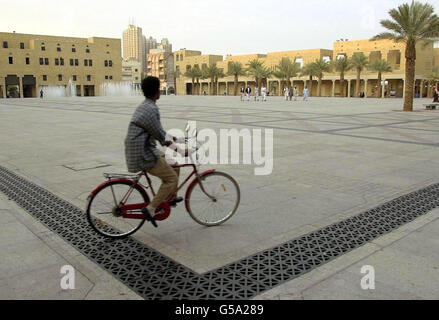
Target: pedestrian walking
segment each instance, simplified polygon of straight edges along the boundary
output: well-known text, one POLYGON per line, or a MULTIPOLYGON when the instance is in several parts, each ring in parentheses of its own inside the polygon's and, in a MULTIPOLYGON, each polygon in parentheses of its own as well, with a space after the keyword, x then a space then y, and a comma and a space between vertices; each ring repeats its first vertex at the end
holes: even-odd
POLYGON ((306 101, 308 100, 309 94, 309 89, 306 87, 305 86, 304 93, 304 99, 302 100, 306 101))
POLYGON ((297 99, 299 95, 299 91, 296 85, 294 88, 293 95, 294 93, 294 101, 297 101, 297 99))
POLYGON ((241 95, 241 101, 245 100, 244 99, 245 90, 244 87, 241 87, 240 91, 241 95))
POLYGON ((289 95, 289 90, 287 86, 286 88, 285 86, 284 91, 285 100, 288 101, 289 95))
POLYGON ((435 88, 434 93, 434 98, 433 103, 439 103, 439 86, 435 88))
POLYGON ((261 90, 262 96, 262 101, 265 102, 267 101, 267 89, 264 85, 261 90))
POLYGON ((247 96, 247 100, 249 103, 251 94, 252 91, 250 87, 251 86, 248 86, 245 91, 247 96))
POLYGON ((289 101, 292 101, 293 95, 293 88, 290 88, 289 91, 289 101))
POLYGON ((40 94, 40 98, 43 99, 44 95, 44 93, 42 89, 41 88, 40 94))
POLYGON ((257 85, 255 88, 255 101, 259 101, 259 89, 257 85))

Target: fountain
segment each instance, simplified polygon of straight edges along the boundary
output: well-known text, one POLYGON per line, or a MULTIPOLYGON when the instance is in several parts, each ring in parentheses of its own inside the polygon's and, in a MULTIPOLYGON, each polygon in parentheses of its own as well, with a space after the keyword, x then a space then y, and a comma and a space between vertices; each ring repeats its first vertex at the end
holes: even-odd
POLYGON ((110 97, 119 96, 135 96, 140 94, 140 93, 139 89, 134 86, 133 83, 129 82, 123 82, 115 83, 105 82, 107 83, 102 83, 100 86, 100 95, 103 96, 112 96, 110 97))
POLYGON ((49 98, 71 97, 75 97, 77 93, 76 89, 76 85, 74 85, 72 79, 70 79, 68 85, 66 86, 41 86, 39 89, 43 91, 44 97, 49 98))

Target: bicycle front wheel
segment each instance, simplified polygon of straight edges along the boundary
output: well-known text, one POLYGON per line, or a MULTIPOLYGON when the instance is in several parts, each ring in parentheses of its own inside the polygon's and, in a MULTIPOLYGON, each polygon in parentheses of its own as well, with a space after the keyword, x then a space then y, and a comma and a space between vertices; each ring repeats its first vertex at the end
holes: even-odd
MULTIPOLYGON (((149 203, 149 199, 141 187, 137 185, 133 188, 133 183, 129 181, 114 181, 105 185, 94 194, 89 200, 87 207, 87 217, 90 224, 95 231, 108 238, 115 239, 120 239, 125 238, 133 234, 141 228, 146 220, 127 219, 123 217, 123 213, 121 209, 122 205, 149 203)), ((129 212, 132 214, 140 214, 141 209, 136 212, 129 212)))
POLYGON ((206 193, 202 189, 199 180, 189 192, 187 200, 189 215, 199 224, 210 227, 220 225, 231 219, 238 209, 241 195, 239 185, 230 175, 219 172, 214 172, 206 175, 201 178, 203 187, 206 193), (215 199, 211 199, 208 195, 212 196, 215 199))

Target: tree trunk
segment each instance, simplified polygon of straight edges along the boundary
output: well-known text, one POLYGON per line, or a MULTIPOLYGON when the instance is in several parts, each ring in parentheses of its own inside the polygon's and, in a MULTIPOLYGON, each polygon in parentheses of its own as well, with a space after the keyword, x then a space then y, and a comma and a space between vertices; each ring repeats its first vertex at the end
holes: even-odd
POLYGON ((234 86, 234 95, 237 96, 238 94, 238 82, 239 78, 238 80, 238 75, 235 75, 234 86))
POLYGON ((193 77, 192 82, 191 95, 195 95, 196 88, 195 87, 195 80, 193 77))
POLYGON ((356 86, 355 95, 356 93, 356 98, 359 98, 360 89, 361 79, 361 69, 357 69, 357 73, 356 86))
POLYGON ((415 41, 408 41, 406 49, 406 67, 405 84, 404 106, 403 110, 407 112, 412 112, 413 110, 414 90, 415 72, 416 52, 415 41))
POLYGON ((345 97, 345 87, 344 72, 341 72, 340 77, 340 97, 345 97))
POLYGON ((211 78, 211 82, 210 95, 212 95, 213 97, 214 93, 214 86, 215 82, 214 77, 211 78))
POLYGON ((197 95, 200 95, 201 90, 201 86, 199 82, 199 79, 197 79, 197 95))
POLYGON ((321 74, 318 78, 318 96, 321 97, 322 85, 321 87, 322 83, 322 76, 321 74))
POLYGON ((379 86, 378 94, 379 94, 378 98, 382 98, 382 74, 380 71, 378 74, 378 88, 379 86))
POLYGON ((313 82, 313 78, 314 77, 310 76, 310 81, 309 90, 309 94, 310 98, 312 96, 313 82))

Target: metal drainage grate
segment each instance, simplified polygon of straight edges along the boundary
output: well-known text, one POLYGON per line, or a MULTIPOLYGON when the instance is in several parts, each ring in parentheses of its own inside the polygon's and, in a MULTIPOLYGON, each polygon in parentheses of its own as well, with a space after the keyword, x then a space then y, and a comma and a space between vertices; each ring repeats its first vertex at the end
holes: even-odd
POLYGON ((93 261, 112 274, 130 288, 146 299, 232 300, 252 298, 265 291, 302 275, 342 255, 394 230, 439 206, 439 183, 394 200, 377 208, 309 234, 202 275, 197 274, 180 264, 139 242, 131 238, 120 241, 108 240, 95 233, 88 224, 84 212, 46 190, 0 166, 0 191, 16 202, 29 213, 93 261))

